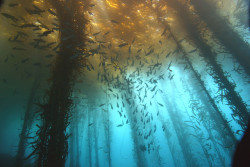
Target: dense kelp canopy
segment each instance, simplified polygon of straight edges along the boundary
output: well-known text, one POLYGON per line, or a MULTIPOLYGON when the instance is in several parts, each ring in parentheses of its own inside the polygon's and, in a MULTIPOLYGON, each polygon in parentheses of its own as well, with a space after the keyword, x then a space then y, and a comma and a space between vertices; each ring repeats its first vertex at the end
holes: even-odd
POLYGON ((250 51, 249 40, 247 1, 241 0, 220 1, 212 0, 188 0, 135 0, 131 1, 123 0, 9 0, 1 7, 0 44, 0 80, 0 162, 7 165, 22 166, 163 166, 230 166, 236 146, 247 127, 249 116, 250 87, 249 82, 250 51))

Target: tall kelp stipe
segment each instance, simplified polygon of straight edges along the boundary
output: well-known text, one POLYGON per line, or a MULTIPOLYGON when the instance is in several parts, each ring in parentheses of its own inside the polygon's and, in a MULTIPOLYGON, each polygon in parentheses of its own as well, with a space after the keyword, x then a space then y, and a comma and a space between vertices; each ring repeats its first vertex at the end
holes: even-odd
POLYGON ((24 0, 5 2, 0 19, 4 21, 0 28, 0 41, 4 43, 3 55, 0 59, 0 87, 0 99, 14 106, 15 112, 7 104, 3 105, 3 110, 13 112, 11 118, 21 119, 15 122, 15 126, 23 127, 18 133, 7 128, 14 121, 0 121, 0 134, 6 138, 13 134, 9 141, 0 139, 0 161, 9 143, 15 146, 11 154, 16 160, 16 166, 25 166, 29 164, 33 166, 133 166, 225 166, 229 166, 237 144, 244 132, 249 118, 249 97, 247 93, 249 86, 248 60, 249 38, 242 15, 246 12, 245 0, 200 1, 192 0, 140 0, 132 1, 110 0, 93 0, 89 1, 71 0, 24 0), (14 73, 22 75, 24 80, 18 80, 14 73), (14 79, 20 85, 12 88, 14 79), (24 93, 27 89, 31 93, 24 93), (24 121, 19 116, 23 115, 24 121), (18 106, 24 104, 24 108, 18 106))
MULTIPOLYGON (((39 107, 37 105, 42 98, 44 86, 43 84, 44 82, 40 77, 44 76, 44 71, 41 70, 43 64, 39 62, 40 60, 40 56, 44 56, 46 51, 42 51, 38 52, 39 49, 47 50, 52 44, 56 43, 48 41, 48 45, 39 46, 39 43, 47 43, 41 38, 44 34, 36 33, 34 31, 30 31, 31 28, 38 29, 42 28, 42 24, 34 20, 39 19, 31 17, 28 13, 22 11, 26 10, 21 6, 25 4, 27 8, 34 8, 34 6, 28 6, 24 0, 20 4, 16 3, 10 4, 10 9, 1 14, 6 18, 12 27, 9 27, 11 35, 8 39, 10 46, 12 46, 12 52, 11 57, 8 57, 8 61, 10 59, 11 63, 14 63, 15 67, 16 74, 24 77, 26 81, 32 80, 32 76, 36 75, 35 79, 31 83, 31 87, 29 95, 27 102, 25 112, 23 118, 23 123, 19 138, 20 138, 19 144, 17 148, 16 165, 21 166, 31 162, 26 159, 26 155, 32 148, 30 149, 29 143, 33 142, 34 136, 32 125, 37 123, 36 119, 35 110, 39 107), (26 19, 30 17, 30 24, 26 19), (19 71, 20 68, 26 69, 23 71, 19 71), (38 49, 33 51, 32 47, 38 49), (34 72, 30 69, 34 68, 34 72), (24 72, 24 74, 21 73, 24 72)), ((15 89, 13 95, 20 93, 15 89)), ((47 68, 50 64, 46 65, 47 68)), ((5 59, 7 64, 7 59, 5 59)))
POLYGON ((39 137, 37 141, 37 145, 35 150, 38 155, 38 160, 37 162, 38 166, 64 166, 68 150, 68 140, 69 134, 65 133, 69 124, 68 120, 70 116, 70 111, 72 104, 71 95, 73 82, 81 64, 78 55, 83 55, 84 43, 86 38, 84 32, 87 21, 82 10, 87 7, 87 2, 71 1, 48 1, 56 12, 59 24, 60 45, 58 54, 52 71, 52 75, 51 79, 52 85, 48 93, 48 103, 43 104, 43 110, 41 114, 42 122, 43 123, 38 133, 39 137))
MULTIPOLYGON (((204 84, 204 81, 202 81, 200 74, 195 70, 193 66, 188 57, 188 53, 192 53, 196 51, 197 49, 191 51, 187 53, 183 48, 177 39, 171 31, 171 30, 168 23, 166 21, 165 23, 163 22, 164 27, 168 30, 170 38, 171 37, 176 42, 177 48, 186 62, 184 65, 186 66, 182 68, 185 70, 191 70, 197 81, 204 92, 205 94, 205 96, 202 95, 204 94, 199 94, 199 95, 204 102, 206 101, 206 98, 208 98, 210 103, 211 103, 211 106, 206 106, 207 109, 213 107, 209 113, 212 121, 213 120, 216 122, 214 123, 221 124, 214 127, 215 128, 219 131, 220 131, 220 135, 221 134, 225 133, 229 135, 228 137, 229 143, 225 141, 225 143, 228 143, 229 145, 235 142, 236 140, 236 139, 231 130, 229 127, 229 126, 225 119, 222 115, 216 104, 214 99, 212 98, 204 84), (221 132, 222 129, 226 131, 228 132, 221 132), (224 125, 225 127, 224 126, 221 130, 221 125, 224 125), (211 112, 215 114, 210 114, 211 112), (217 117, 214 116, 217 115, 217 117)), ((194 81, 192 81, 193 83, 193 85, 195 85, 194 81)), ((157 13, 159 13, 160 10, 159 9, 157 13)), ((211 133, 210 131, 210 135, 211 137, 211 133)), ((223 139, 227 139, 225 138, 223 137, 223 139)), ((202 103, 205 104, 207 103, 202 103)))
POLYGON ((196 23, 195 18, 191 18, 194 17, 188 11, 185 7, 185 3, 183 6, 180 2, 176 1, 173 1, 169 0, 171 1, 166 1, 167 4, 175 10, 180 10, 180 8, 182 12, 179 12, 177 16, 181 21, 181 25, 184 27, 188 34, 190 39, 195 43, 193 44, 199 48, 200 50, 205 59, 211 67, 211 75, 215 75, 213 77, 216 81, 222 91, 225 92, 225 96, 230 104, 232 104, 232 109, 235 111, 234 114, 239 116, 239 122, 244 130, 245 129, 246 129, 247 124, 249 115, 247 110, 246 105, 242 100, 240 96, 235 91, 235 86, 234 84, 229 82, 227 78, 224 74, 222 69, 216 60, 216 54, 212 52, 212 48, 204 41, 197 30, 199 30, 198 24, 194 24, 192 23, 196 23))
POLYGON ((20 135, 20 139, 18 147, 16 164, 21 167, 22 166, 24 165, 25 155, 26 146, 30 143, 26 142, 29 140, 27 139, 33 139, 36 137, 31 136, 30 129, 32 127, 32 123, 34 123, 35 114, 36 112, 34 111, 39 109, 33 107, 36 105, 33 103, 38 103, 38 101, 36 101, 37 92, 39 88, 39 76, 40 78, 39 70, 37 70, 37 74, 32 86, 27 105, 24 117, 23 126, 20 135))
MULTIPOLYGON (((56 57, 55 64, 53 65, 51 81, 51 87, 47 92, 45 104, 37 104, 42 108, 39 110, 42 124, 36 126, 40 128, 37 132, 38 137, 35 142, 32 142, 34 149, 30 155, 25 159, 27 159, 34 155, 38 155, 37 162, 37 166, 64 166, 68 150, 68 145, 67 141, 69 136, 66 131, 69 124, 68 120, 70 116, 70 110, 72 106, 71 94, 73 82, 81 66, 85 66, 86 60, 82 55, 84 55, 85 27, 88 22, 84 16, 84 11, 88 4, 87 2, 85 3, 77 1, 65 2, 67 1, 47 1, 48 5, 51 5, 51 9, 46 9, 50 14, 58 18, 58 25, 54 24, 56 29, 50 29, 39 20, 36 21, 37 24, 27 23, 24 18, 24 23, 20 25, 16 25, 16 27, 24 28, 28 27, 37 28, 38 32, 42 28, 48 29, 41 34, 37 35, 37 37, 31 45, 36 48, 43 49, 50 48, 55 42, 50 43, 42 46, 41 44, 46 42, 42 38, 47 36, 55 31, 59 30, 59 45, 53 49, 58 54, 56 57)), ((29 15, 40 15, 46 12, 34 4, 42 2, 34 1, 33 9, 24 8, 29 15)), ((23 155, 18 155, 18 159, 17 164, 21 166, 24 152, 23 147, 21 145, 18 153, 23 155)), ((9 18, 17 22, 18 20, 13 16, 4 13, 4 16, 9 18)), ((13 40, 17 41, 23 33, 17 35, 13 40)), ((22 132, 21 137, 22 139, 28 137, 22 132)), ((34 95, 31 95, 30 103, 32 103, 32 99, 34 95)), ((45 57, 51 58, 54 55, 49 55, 45 57)), ((31 114, 27 112, 25 118, 31 114)), ((23 63, 29 60, 24 58, 23 63)), ((21 48, 14 47, 16 49, 21 50, 21 48)), ((21 2, 21 5, 25 4, 25 2, 21 2)), ((27 129, 25 123, 24 130, 27 129)), ((21 140, 20 144, 25 144, 21 140)), ((31 93, 35 93, 33 89, 31 93)))

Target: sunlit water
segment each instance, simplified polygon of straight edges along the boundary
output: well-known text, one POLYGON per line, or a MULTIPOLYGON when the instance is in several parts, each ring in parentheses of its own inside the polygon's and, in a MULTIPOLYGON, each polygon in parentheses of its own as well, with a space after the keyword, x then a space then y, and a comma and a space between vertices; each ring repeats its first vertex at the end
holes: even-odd
MULTIPOLYGON (((85 30, 87 37, 85 48, 91 54, 87 58, 87 65, 81 65, 78 76, 73 82, 71 98, 73 102, 67 133, 71 134, 68 140, 69 145, 66 166, 100 166, 127 167, 140 166, 157 167, 174 166, 178 167, 187 166, 230 166, 236 146, 243 134, 244 129, 241 116, 234 111, 234 104, 230 103, 224 89, 220 87, 212 66, 199 47, 195 43, 183 24, 175 8, 162 0, 128 2, 115 0, 94 0, 84 15, 89 21, 88 25, 85 30), (170 25, 170 29, 166 29, 166 25, 170 25)), ((27 1, 6 1, 0 12, 10 15, 1 15, 0 38, 0 145, 1 162, 7 161, 14 164, 16 155, 18 150, 19 138, 27 110, 31 111, 27 129, 27 141, 25 145, 25 157, 29 156, 33 149, 32 144, 41 123, 39 115, 39 104, 45 103, 52 83, 51 77, 60 41, 59 34, 59 22, 56 15, 56 11, 43 1, 35 0, 32 4, 27 1), (30 10, 38 12, 34 14, 30 10), (26 24, 35 25, 30 27, 26 24)), ((202 20, 190 5, 187 9, 191 12, 201 28, 197 30, 216 56, 215 61, 221 68, 228 81, 235 86, 234 90, 246 108, 249 114, 249 76, 241 65, 225 47, 205 24, 207 20, 202 20)), ((247 8, 241 5, 246 3, 242 0, 242 4, 238 1, 219 1, 210 1, 217 9, 217 14, 236 32, 249 48, 249 32, 246 25, 247 8)), ((36 155, 24 161, 35 166, 36 155)), ((71 59, 87 56, 86 52, 81 55, 73 55, 71 59)), ((69 37, 61 40, 71 40, 69 37)), ((249 55, 243 55, 248 59, 249 55)))

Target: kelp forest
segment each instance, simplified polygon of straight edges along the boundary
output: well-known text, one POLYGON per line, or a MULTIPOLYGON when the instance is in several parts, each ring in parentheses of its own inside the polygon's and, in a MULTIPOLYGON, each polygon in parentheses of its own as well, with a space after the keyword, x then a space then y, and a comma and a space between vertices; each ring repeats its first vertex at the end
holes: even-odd
MULTIPOLYGON (((250 37, 248 0, 51 0, 5 0, 0 9, 0 161, 0 166, 7 167, 147 167, 242 167, 233 163, 236 148, 246 132, 250 116, 250 37)), ((249 152, 238 157, 249 156, 250 146, 243 146, 249 152)))

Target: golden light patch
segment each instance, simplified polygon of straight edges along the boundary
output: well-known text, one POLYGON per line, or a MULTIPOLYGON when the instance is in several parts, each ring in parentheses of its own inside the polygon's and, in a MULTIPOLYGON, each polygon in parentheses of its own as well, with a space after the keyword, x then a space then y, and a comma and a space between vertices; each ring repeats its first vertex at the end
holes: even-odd
POLYGON ((145 6, 142 2, 141 4, 138 5, 139 8, 141 8, 145 6))
POLYGON ((33 1, 34 4, 38 5, 44 3, 44 0, 37 0, 33 1))
POLYGON ((165 20, 170 21, 174 21, 174 19, 170 17, 166 17, 165 20))
POLYGON ((150 21, 151 20, 154 20, 154 17, 153 16, 149 16, 150 21))
POLYGON ((91 22, 91 26, 92 25, 97 27, 99 24, 95 22, 91 22))
POLYGON ((118 9, 118 4, 115 3, 110 1, 111 0, 106 0, 107 3, 110 7, 118 9))
POLYGON ((132 19, 128 16, 125 16, 125 18, 130 19, 132 19))
POLYGON ((166 5, 162 7, 161 10, 163 11, 167 9, 167 6, 166 5))

